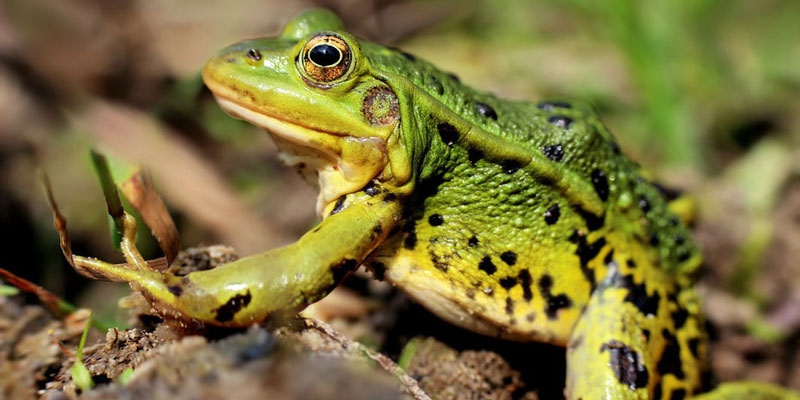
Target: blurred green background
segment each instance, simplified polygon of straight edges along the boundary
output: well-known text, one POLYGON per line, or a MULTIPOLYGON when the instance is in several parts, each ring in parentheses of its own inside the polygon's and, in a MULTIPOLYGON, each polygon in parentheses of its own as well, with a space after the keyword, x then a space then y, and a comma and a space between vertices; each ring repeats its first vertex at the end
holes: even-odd
POLYGON ((667 184, 695 193, 700 209, 698 232, 711 266, 702 285, 710 308, 712 322, 726 321, 733 309, 754 310, 733 321, 769 339, 797 338, 800 309, 800 225, 800 1, 695 0, 403 1, 277 1, 199 2, 188 0, 132 1, 85 0, 81 1, 5 0, 0 11, 0 265, 72 299, 87 280, 77 276, 62 260, 46 202, 35 173, 40 166, 50 174, 57 200, 68 219, 76 253, 119 260, 110 243, 102 195, 89 163, 88 149, 94 146, 119 161, 146 165, 179 225, 184 245, 222 242, 249 254, 290 242, 314 223, 314 194, 293 171, 279 165, 268 136, 221 113, 199 79, 199 70, 212 51, 244 38, 276 34, 291 14, 310 6, 324 6, 339 13, 353 32, 371 40, 400 47, 460 76, 462 81, 501 96, 518 99, 577 98, 592 102, 619 140, 624 150, 667 184))

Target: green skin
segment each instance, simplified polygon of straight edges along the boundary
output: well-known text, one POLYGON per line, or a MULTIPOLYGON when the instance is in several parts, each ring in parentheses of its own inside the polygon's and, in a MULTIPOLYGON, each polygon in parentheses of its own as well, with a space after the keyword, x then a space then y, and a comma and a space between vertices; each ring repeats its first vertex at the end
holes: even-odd
MULTIPOLYGON (((697 246, 658 188, 642 177, 636 164, 621 154, 613 138, 588 107, 568 102, 510 102, 472 89, 432 65, 400 51, 358 40, 344 30, 338 18, 325 10, 310 10, 292 19, 279 37, 246 41, 221 50, 204 66, 203 79, 228 113, 269 131, 287 161, 321 189, 316 208, 324 221, 293 244, 239 260, 216 269, 180 277, 149 270, 133 245, 133 219, 127 218, 123 249, 129 265, 122 267, 75 255, 75 269, 94 278, 128 282, 144 294, 164 317, 188 324, 239 327, 260 323, 279 314, 294 313, 327 295, 346 275, 363 263, 447 321, 480 333, 522 341, 538 341, 568 346, 567 398, 677 398, 701 391, 707 347, 700 308, 692 288, 701 260, 697 246)), ((791 395, 776 387, 732 383, 706 398, 735 398, 745 392, 751 399, 791 395)))

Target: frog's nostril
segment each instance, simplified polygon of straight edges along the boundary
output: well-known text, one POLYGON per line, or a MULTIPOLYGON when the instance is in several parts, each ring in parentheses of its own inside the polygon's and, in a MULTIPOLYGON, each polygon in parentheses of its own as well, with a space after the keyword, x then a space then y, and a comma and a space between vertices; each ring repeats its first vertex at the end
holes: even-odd
POLYGON ((261 53, 258 50, 254 49, 249 49, 247 52, 247 56, 251 59, 255 61, 260 61, 262 57, 261 53))

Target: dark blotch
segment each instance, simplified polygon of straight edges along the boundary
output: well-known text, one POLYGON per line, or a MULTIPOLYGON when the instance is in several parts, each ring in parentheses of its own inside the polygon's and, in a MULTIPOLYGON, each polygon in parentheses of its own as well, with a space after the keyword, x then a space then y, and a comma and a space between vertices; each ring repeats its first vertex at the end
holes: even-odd
POLYGON ((689 315, 687 310, 681 307, 676 310, 672 315, 673 320, 675 329, 678 330, 682 328, 685 324, 687 320, 689 315))
POLYGON ((639 197, 638 203, 638 207, 645 213, 649 212, 651 210, 651 206, 649 200, 643 195, 639 197))
POLYGON ((559 221, 560 215, 560 208, 558 204, 554 204, 544 212, 544 219, 547 224, 552 225, 559 221))
POLYGON ((671 374, 680 379, 684 379, 684 374, 680 357, 680 347, 675 336, 670 333, 666 328, 662 332, 663 337, 667 343, 657 365, 657 369, 662 376, 669 374, 671 374))
POLYGON ((167 288, 170 293, 177 297, 181 296, 183 292, 183 288, 181 286, 177 285, 169 285, 167 288))
POLYGON ((505 160, 500 164, 504 172, 508 174, 512 174, 518 171, 521 167, 520 163, 514 160, 505 160))
POLYGON ((516 263, 517 259, 517 254, 512 251, 509 250, 504 252, 500 255, 500 259, 506 263, 507 265, 512 266, 516 263))
POLYGON ((637 351, 617 340, 612 340, 601 345, 600 352, 608 351, 610 357, 610 361, 609 365, 620 383, 627 385, 630 389, 634 391, 638 389, 647 387, 649 380, 649 374, 643 362, 642 357, 637 351))
POLYGON ((337 200, 334 207, 331 211, 329 215, 331 216, 336 214, 340 212, 344 209, 344 203, 346 199, 346 196, 343 196, 338 199, 337 200))
POLYGON ((452 125, 446 122, 442 122, 437 125, 437 129, 440 136, 442 140, 447 146, 452 147, 456 141, 458 141, 460 135, 456 128, 452 125))
POLYGON ((653 295, 648 295, 644 284, 635 284, 632 275, 627 275, 621 278, 623 287, 628 288, 628 292, 624 300, 625 301, 635 305, 643 315, 657 315, 659 305, 661 300, 661 295, 657 292, 653 293, 653 295))
POLYGON ((602 170, 596 169, 591 172, 591 180, 595 191, 602 201, 607 201, 609 194, 609 188, 608 181, 605 174, 602 170))
POLYGON ((476 149, 470 148, 468 151, 468 160, 470 161, 471 165, 475 165, 476 163, 484 157, 484 153, 481 151, 476 149))
POLYGON ((688 251, 684 250, 680 250, 682 251, 679 251, 677 257, 677 261, 682 263, 683 262, 687 261, 691 256, 691 255, 688 251))
POLYGON ((660 240, 656 234, 652 234, 649 239, 649 243, 653 246, 657 246, 660 242, 660 240))
POLYGON ((475 247, 477 246, 479 242, 476 236, 473 236, 468 239, 468 246, 471 247, 475 247))
POLYGON ((457 83, 460 83, 460 78, 456 75, 453 73, 447 73, 446 75, 451 79, 457 83))
POLYGON ((532 283, 532 278, 529 271, 526 269, 519 271, 517 278, 523 290, 523 297, 526 301, 530 302, 533 298, 533 294, 531 288, 532 283))
POLYGON ((429 216, 428 221, 431 226, 439 226, 443 224, 444 222, 443 217, 439 214, 433 214, 429 216))
POLYGON ((539 284, 539 288, 546 303, 545 313, 549 320, 556 320, 560 309, 571 307, 571 300, 566 294, 553 295, 551 291, 553 283, 552 277, 548 274, 544 274, 540 279, 539 284))
POLYGON ((375 278, 381 281, 385 279, 386 266, 383 262, 374 261, 370 263, 371 270, 372 270, 375 278))
POLYGON ((509 290, 514 287, 517 283, 517 279, 513 277, 506 277, 501 279, 500 279, 499 283, 501 287, 502 287, 507 290, 509 290))
POLYGON ((476 102, 476 108, 479 114, 483 116, 491 119, 496 120, 498 119, 498 116, 495 110, 490 106, 484 103, 480 102, 476 102))
POLYGON ((605 215, 598 216, 589 212, 586 210, 577 206, 573 206, 573 210, 585 221, 588 231, 594 231, 601 228, 605 221, 605 215))
POLYGON ((570 128, 573 122, 571 118, 564 116, 550 116, 548 119, 548 123, 560 128, 566 129, 570 128))
POLYGON ((368 195, 372 197, 377 196, 375 195, 379 194, 379 189, 375 186, 374 182, 369 182, 363 189, 364 192, 368 195))
POLYGON ((490 275, 494 274, 497 270, 496 266, 493 263, 489 255, 486 255, 479 263, 478 268, 479 266, 479 269, 485 272, 489 275, 490 275))
POLYGON ((572 107, 568 102, 560 101, 547 101, 543 102, 537 103, 537 107, 542 110, 551 111, 557 108, 566 108, 568 109, 572 107))
POLYGON ((252 299, 252 296, 249 290, 244 294, 238 294, 232 297, 215 311, 216 313, 215 320, 222 323, 230 321, 234 318, 235 314, 248 305, 252 299))
POLYGON ((631 269, 632 269, 636 268, 636 264, 634 260, 632 259, 628 259, 626 262, 628 267, 631 269))
POLYGON ((682 388, 678 388, 673 391, 670 396, 670 400, 681 400, 685 399, 687 395, 686 390, 682 388))
POLYGON ((568 240, 573 243, 578 244, 575 253, 579 258, 581 270, 586 278, 589 282, 593 291, 596 286, 595 275, 593 270, 588 267, 588 263, 598 255, 601 249, 605 246, 606 242, 605 238, 601 237, 591 244, 587 242, 585 235, 581 235, 575 230, 568 240))
POLYGON ((413 250, 415 247, 417 243, 417 237, 416 232, 412 231, 413 232, 409 232, 405 238, 404 242, 404 246, 406 249, 413 250))
POLYGON ((695 359, 700 359, 699 351, 699 347, 701 342, 701 338, 693 338, 688 340, 687 344, 691 353, 695 359))
POLYGON ((511 316, 513 315, 514 307, 514 301, 510 297, 506 297, 506 305, 505 310, 508 315, 511 316))
POLYGON ((355 269, 358 265, 357 261, 353 259, 345 259, 337 264, 333 264, 330 268, 332 273, 334 282, 337 284, 349 273, 355 269))
POLYGON ((388 203, 396 200, 397 198, 396 194, 392 193, 386 193, 383 197, 383 201, 388 203))
POLYGON ((444 88, 440 81, 436 78, 433 76, 428 76, 427 79, 426 86, 434 93, 435 93, 440 96, 444 94, 444 88))
POLYGON ((562 160, 564 155, 563 149, 562 145, 558 144, 554 144, 552 145, 547 145, 542 148, 544 155, 553 161, 558 162, 562 160))
POLYGON ((668 201, 672 201, 676 199, 682 195, 682 191, 675 189, 666 187, 661 184, 657 182, 651 182, 653 186, 657 189, 664 199, 668 201))

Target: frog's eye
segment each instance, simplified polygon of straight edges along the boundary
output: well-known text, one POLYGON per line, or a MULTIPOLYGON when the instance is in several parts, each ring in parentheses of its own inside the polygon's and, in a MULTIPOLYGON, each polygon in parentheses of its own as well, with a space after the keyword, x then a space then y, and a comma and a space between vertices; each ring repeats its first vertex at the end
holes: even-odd
POLYGON ((351 50, 347 43, 340 37, 330 34, 321 34, 310 39, 306 44, 303 49, 301 61, 303 69, 307 76, 313 80, 324 83, 329 83, 338 79, 345 75, 349 70, 351 63, 351 50))

